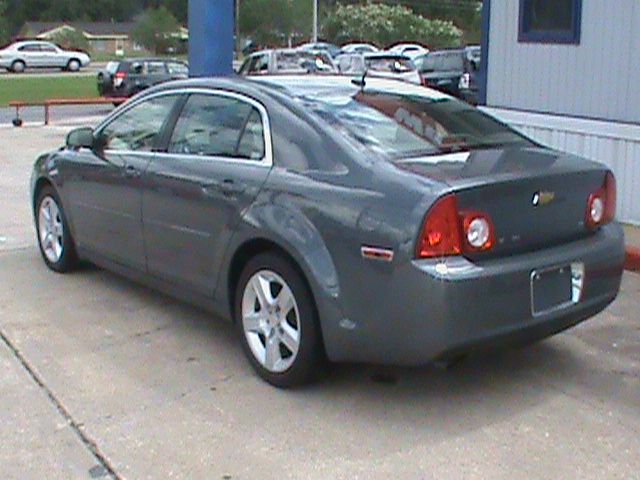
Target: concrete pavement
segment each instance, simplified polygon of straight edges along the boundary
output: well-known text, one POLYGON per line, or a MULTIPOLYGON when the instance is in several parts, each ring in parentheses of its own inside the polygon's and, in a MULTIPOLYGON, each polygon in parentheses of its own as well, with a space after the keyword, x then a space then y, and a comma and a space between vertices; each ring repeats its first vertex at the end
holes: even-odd
POLYGON ((30 165, 38 152, 62 143, 66 128, 29 128, 0 130, 0 189, 5 206, 0 212, 0 366, 0 469, 6 478, 173 478, 242 479, 269 478, 318 479, 525 478, 638 479, 640 459, 640 276, 627 272, 620 297, 606 312, 574 329, 527 349, 494 353, 466 361, 454 370, 378 368, 363 366, 336 366, 326 381, 302 390, 278 391, 259 380, 250 370, 229 323, 99 269, 87 268, 69 275, 57 275, 45 269, 35 245, 27 189, 30 165))

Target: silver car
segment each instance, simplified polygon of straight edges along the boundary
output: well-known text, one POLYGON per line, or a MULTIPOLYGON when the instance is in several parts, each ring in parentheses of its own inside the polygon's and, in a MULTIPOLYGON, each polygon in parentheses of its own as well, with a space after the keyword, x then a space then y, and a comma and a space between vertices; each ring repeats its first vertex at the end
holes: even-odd
POLYGON ((90 57, 85 52, 64 50, 53 43, 41 41, 20 41, 0 50, 0 67, 16 73, 22 73, 28 68, 59 68, 65 71, 77 72, 83 67, 88 66, 91 61, 90 57))

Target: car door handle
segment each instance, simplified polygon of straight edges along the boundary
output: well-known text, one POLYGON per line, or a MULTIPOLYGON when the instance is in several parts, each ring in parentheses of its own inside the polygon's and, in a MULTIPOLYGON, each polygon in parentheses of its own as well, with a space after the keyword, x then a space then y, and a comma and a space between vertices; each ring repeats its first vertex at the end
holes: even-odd
POLYGON ((140 170, 135 167, 131 165, 127 165, 124 169, 124 176, 128 178, 136 178, 140 177, 141 174, 140 170))
POLYGON ((222 181, 216 181, 206 182, 201 184, 202 190, 205 195, 212 196, 218 195, 221 193, 226 196, 234 196, 243 193, 246 189, 246 184, 238 183, 231 179, 226 179, 222 181))

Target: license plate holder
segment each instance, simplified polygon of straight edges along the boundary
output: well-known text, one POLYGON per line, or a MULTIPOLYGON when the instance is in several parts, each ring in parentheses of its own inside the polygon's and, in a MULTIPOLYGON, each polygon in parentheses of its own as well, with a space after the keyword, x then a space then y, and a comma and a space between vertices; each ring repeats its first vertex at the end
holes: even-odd
POLYGON ((565 265, 539 270, 534 270, 531 274, 531 306, 533 315, 537 316, 557 310, 572 304, 576 302, 574 287, 574 281, 575 273, 572 265, 565 265))

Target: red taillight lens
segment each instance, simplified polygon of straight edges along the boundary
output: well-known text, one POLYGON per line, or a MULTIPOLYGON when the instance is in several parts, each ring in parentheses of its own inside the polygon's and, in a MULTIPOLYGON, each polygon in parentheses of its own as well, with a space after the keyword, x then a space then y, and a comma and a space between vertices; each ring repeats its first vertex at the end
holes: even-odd
POLYGON ((462 254, 461 233, 460 224, 458 215, 457 198, 452 194, 443 197, 436 202, 430 210, 424 222, 422 232, 417 245, 417 257, 422 258, 429 258, 462 254))
POLYGON ((494 228, 491 219, 487 214, 480 212, 459 212, 456 194, 449 194, 438 200, 430 210, 424 222, 423 228, 418 242, 416 254, 417 258, 429 258, 458 255, 464 252, 472 253, 490 250, 495 244, 494 228))
POLYGON ((115 78, 119 79, 123 79, 127 77, 127 73, 125 72, 117 72, 115 76, 115 78))
POLYGON ((586 226, 591 229, 595 229, 614 220, 616 211, 616 200, 617 196, 616 189, 616 182, 613 173, 607 172, 603 186, 589 196, 585 220, 586 226))

